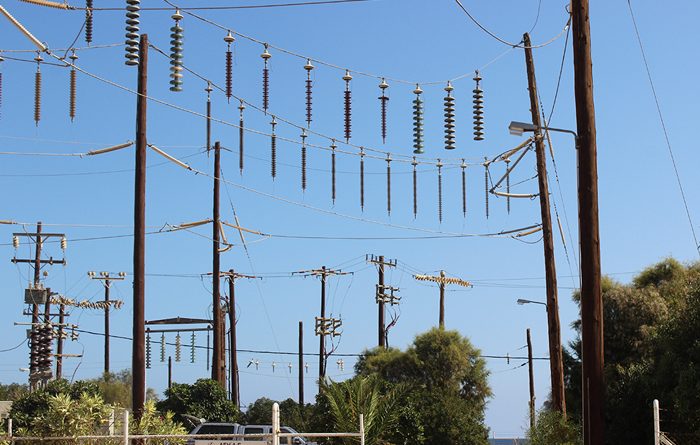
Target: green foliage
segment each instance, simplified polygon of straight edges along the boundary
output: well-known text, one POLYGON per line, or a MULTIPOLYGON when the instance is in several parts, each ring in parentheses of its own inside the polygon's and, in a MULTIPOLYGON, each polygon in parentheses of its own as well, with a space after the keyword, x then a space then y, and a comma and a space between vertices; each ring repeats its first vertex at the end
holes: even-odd
POLYGON ((210 379, 199 379, 193 385, 173 383, 172 387, 165 391, 166 399, 156 403, 156 408, 163 413, 169 411, 174 413, 174 419, 184 425, 190 425, 180 415, 185 414, 205 419, 211 422, 237 422, 241 415, 235 403, 227 399, 226 391, 215 381, 210 379))
POLYGON ((104 428, 107 424, 111 407, 105 403, 99 395, 94 395, 84 392, 77 399, 66 393, 48 396, 48 408, 32 419, 27 431, 33 435, 47 437, 59 437, 85 435, 102 434, 104 428))
MULTIPOLYGON (((400 400, 401 387, 394 387, 385 391, 381 391, 381 383, 377 377, 360 376, 341 382, 322 382, 321 389, 322 396, 327 400, 332 420, 333 431, 346 432, 354 432, 359 430, 359 420, 361 413, 364 419, 365 437, 365 443, 369 445, 377 445, 389 443, 386 439, 389 432, 395 430, 399 419, 398 404, 400 400)), ((342 443, 354 443, 356 440, 344 439, 342 443)))
POLYGON ((579 445, 583 443, 580 427, 571 420, 567 421, 558 411, 542 410, 537 415, 535 426, 529 430, 527 436, 531 445, 579 445))
MULTIPOLYGON (((104 373, 100 378, 93 379, 88 382, 95 384, 106 403, 123 408, 131 409, 132 403, 132 375, 130 369, 125 369, 115 373, 104 373)), ((146 400, 158 400, 157 395, 152 388, 147 388, 146 396, 146 400)))
POLYGON ((25 384, 11 383, 6 385, 4 384, 0 384, 0 401, 13 401, 18 399, 22 396, 29 392, 28 386, 25 384))
POLYGON ((407 389, 400 402, 399 429, 391 439, 391 443, 424 443, 428 445, 441 445, 447 443, 458 445, 481 445, 487 443, 488 430, 484 425, 484 412, 487 398, 492 395, 487 382, 488 373, 485 361, 479 357, 480 351, 457 332, 434 328, 416 337, 412 345, 404 352, 393 349, 368 351, 357 364, 356 370, 359 375, 379 377, 386 384, 385 391, 395 385, 405 385, 407 389))
MULTIPOLYGON (((312 405, 308 404, 301 408, 296 400, 289 398, 282 401, 277 401, 280 409, 280 421, 282 425, 291 427, 298 431, 303 431, 308 429, 308 425, 314 415, 312 405)), ((258 424, 269 425, 272 421, 272 406, 276 401, 265 397, 261 397, 248 406, 246 413, 242 417, 242 422, 249 424, 258 424)))
MULTIPOLYGON (((186 435, 188 431, 179 423, 174 420, 174 413, 167 411, 162 415, 156 408, 156 404, 153 400, 145 402, 143 413, 140 419, 132 419, 130 426, 130 434, 137 434, 164 435, 186 435)), ((177 439, 169 438, 167 439, 149 439, 147 443, 152 445, 182 444, 186 439, 177 439)))

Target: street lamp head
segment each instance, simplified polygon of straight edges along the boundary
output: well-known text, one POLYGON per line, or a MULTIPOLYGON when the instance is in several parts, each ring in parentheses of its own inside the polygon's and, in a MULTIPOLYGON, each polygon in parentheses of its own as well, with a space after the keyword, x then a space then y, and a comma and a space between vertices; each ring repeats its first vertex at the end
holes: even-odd
POLYGON ((533 124, 515 121, 511 121, 508 128, 511 135, 521 136, 525 132, 534 132, 536 128, 533 124))
POLYGON ((530 302, 528 301, 529 300, 519 299, 515 302, 519 305, 523 305, 525 304, 530 302))

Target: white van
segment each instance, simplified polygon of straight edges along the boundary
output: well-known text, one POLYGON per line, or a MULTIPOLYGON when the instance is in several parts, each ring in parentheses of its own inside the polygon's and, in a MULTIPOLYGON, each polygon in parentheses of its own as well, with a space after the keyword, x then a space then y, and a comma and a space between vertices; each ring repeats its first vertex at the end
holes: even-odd
MULTIPOLYGON (((268 437, 260 437, 260 435, 271 435, 272 431, 272 425, 242 425, 234 423, 223 423, 205 422, 194 428, 189 434, 197 436, 216 435, 244 435, 244 437, 235 437, 223 439, 207 438, 196 439, 189 439, 187 445, 269 445, 272 439, 268 437), (256 435, 252 437, 245 437, 245 435, 256 435)), ((315 445, 314 443, 308 442, 301 436, 295 436, 293 437, 280 437, 280 445, 315 445)), ((290 434, 300 434, 291 427, 282 426, 279 432, 290 434)))

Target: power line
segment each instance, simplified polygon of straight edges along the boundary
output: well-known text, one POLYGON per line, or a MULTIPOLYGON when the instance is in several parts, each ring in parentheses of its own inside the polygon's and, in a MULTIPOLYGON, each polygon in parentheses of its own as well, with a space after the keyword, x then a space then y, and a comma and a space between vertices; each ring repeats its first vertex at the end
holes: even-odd
POLYGON ((663 115, 661 109, 659 100, 650 70, 646 55, 630 0, 628 0, 628 6, 632 20, 636 36, 641 52, 647 75, 655 102, 659 118, 663 131, 665 137, 666 143, 682 199, 687 217, 695 244, 696 249, 700 256, 700 247, 690 212, 685 193, 680 177, 678 169, 663 115))
MULTIPOLYGON (((328 0, 310 1, 282 3, 274 3, 258 5, 215 6, 177 7, 181 11, 208 10, 229 10, 252 9, 262 9, 282 7, 320 6, 325 5, 333 5, 351 3, 362 3, 375 1, 379 0, 328 0)), ((124 8, 104 7, 91 8, 77 7, 70 7, 71 10, 85 10, 89 9, 93 11, 124 11, 124 8)), ((171 11, 173 7, 141 7, 140 11, 171 11)))

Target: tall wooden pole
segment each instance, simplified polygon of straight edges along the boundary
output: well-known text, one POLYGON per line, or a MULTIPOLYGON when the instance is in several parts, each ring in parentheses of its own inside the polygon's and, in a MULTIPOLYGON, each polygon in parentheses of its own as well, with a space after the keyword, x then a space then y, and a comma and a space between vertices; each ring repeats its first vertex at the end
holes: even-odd
MULTIPOLYGON (((385 305, 382 297, 378 302, 378 346, 381 348, 386 348, 386 338, 385 315, 385 305)), ((378 282, 379 286, 378 293, 384 294, 384 256, 379 256, 378 267, 378 282)))
POLYGON ((240 410, 240 399, 238 371, 237 356, 236 320, 235 301, 235 277, 234 272, 231 268, 229 271, 229 309, 228 313, 229 317, 230 333, 230 350, 229 354, 230 360, 230 365, 231 399, 240 410))
POLYGON ((574 73, 574 88, 576 104, 577 132, 580 260, 581 264, 581 310, 582 332, 582 377, 584 445, 604 445, 604 394, 605 390, 604 371, 603 307, 601 289, 600 254, 597 173, 597 154, 590 29, 588 0, 572 0, 572 17, 574 73))
POLYGON ((59 308, 59 322, 58 333, 57 346, 56 369, 56 378, 58 379, 62 378, 63 342, 63 338, 65 318, 65 305, 60 303, 59 308))
POLYGON ((135 177, 134 200, 134 235, 133 268, 134 279, 133 284, 132 379, 132 410, 136 420, 141 418, 145 401, 146 383, 145 354, 145 218, 147 135, 147 76, 148 54, 148 39, 147 34, 140 35, 138 75, 138 88, 136 122, 135 177))
POLYGON ((535 128, 534 136, 535 140, 543 240, 546 284, 546 291, 550 364, 551 388, 553 406, 565 416, 566 412, 562 354, 558 302, 557 283, 551 214, 549 198, 545 148, 541 130, 542 126, 535 73, 534 61, 529 34, 526 33, 523 38, 525 49, 531 112, 533 124, 535 128))
POLYGON ((529 379, 529 387, 530 397, 529 404, 530 424, 530 428, 533 429, 535 425, 535 399, 534 376, 533 366, 532 349, 532 345, 531 340, 530 329, 528 328, 526 332, 527 338, 528 361, 529 379))
POLYGON ((105 333, 104 338, 104 373, 107 374, 110 372, 110 311, 109 307, 110 303, 109 299, 110 289, 110 280, 104 280, 104 288, 105 286, 104 299, 105 304, 104 313, 104 329, 105 333))
POLYGON ((326 268, 327 267, 323 266, 321 276, 321 311, 320 315, 322 326, 321 326, 319 350, 319 382, 324 379, 325 373, 325 334, 323 326, 325 323, 325 315, 326 297, 325 293, 326 287, 326 268))
MULTIPOLYGON (((439 302, 439 328, 444 330, 445 322, 445 284, 443 280, 439 284, 439 295, 440 293, 439 302)), ((440 277, 444 279, 445 277, 445 272, 441 270, 440 273, 440 277)))
POLYGON ((299 320, 298 335, 298 381, 299 399, 299 403, 300 409, 304 407, 304 356, 303 347, 303 322, 299 320))
POLYGON ((222 317, 220 299, 220 254, 219 250, 220 244, 219 238, 220 234, 219 230, 220 214, 219 206, 220 186, 220 145, 218 141, 214 143, 214 175, 213 198, 213 210, 212 233, 213 244, 212 293, 213 319, 213 343, 212 366, 212 379, 216 381, 225 389, 225 372, 223 367, 226 359, 221 354, 222 350, 221 343, 224 337, 223 334, 222 317))
POLYGON ((168 379, 167 383, 168 385, 168 389, 171 389, 172 385, 172 356, 168 356, 168 379))

